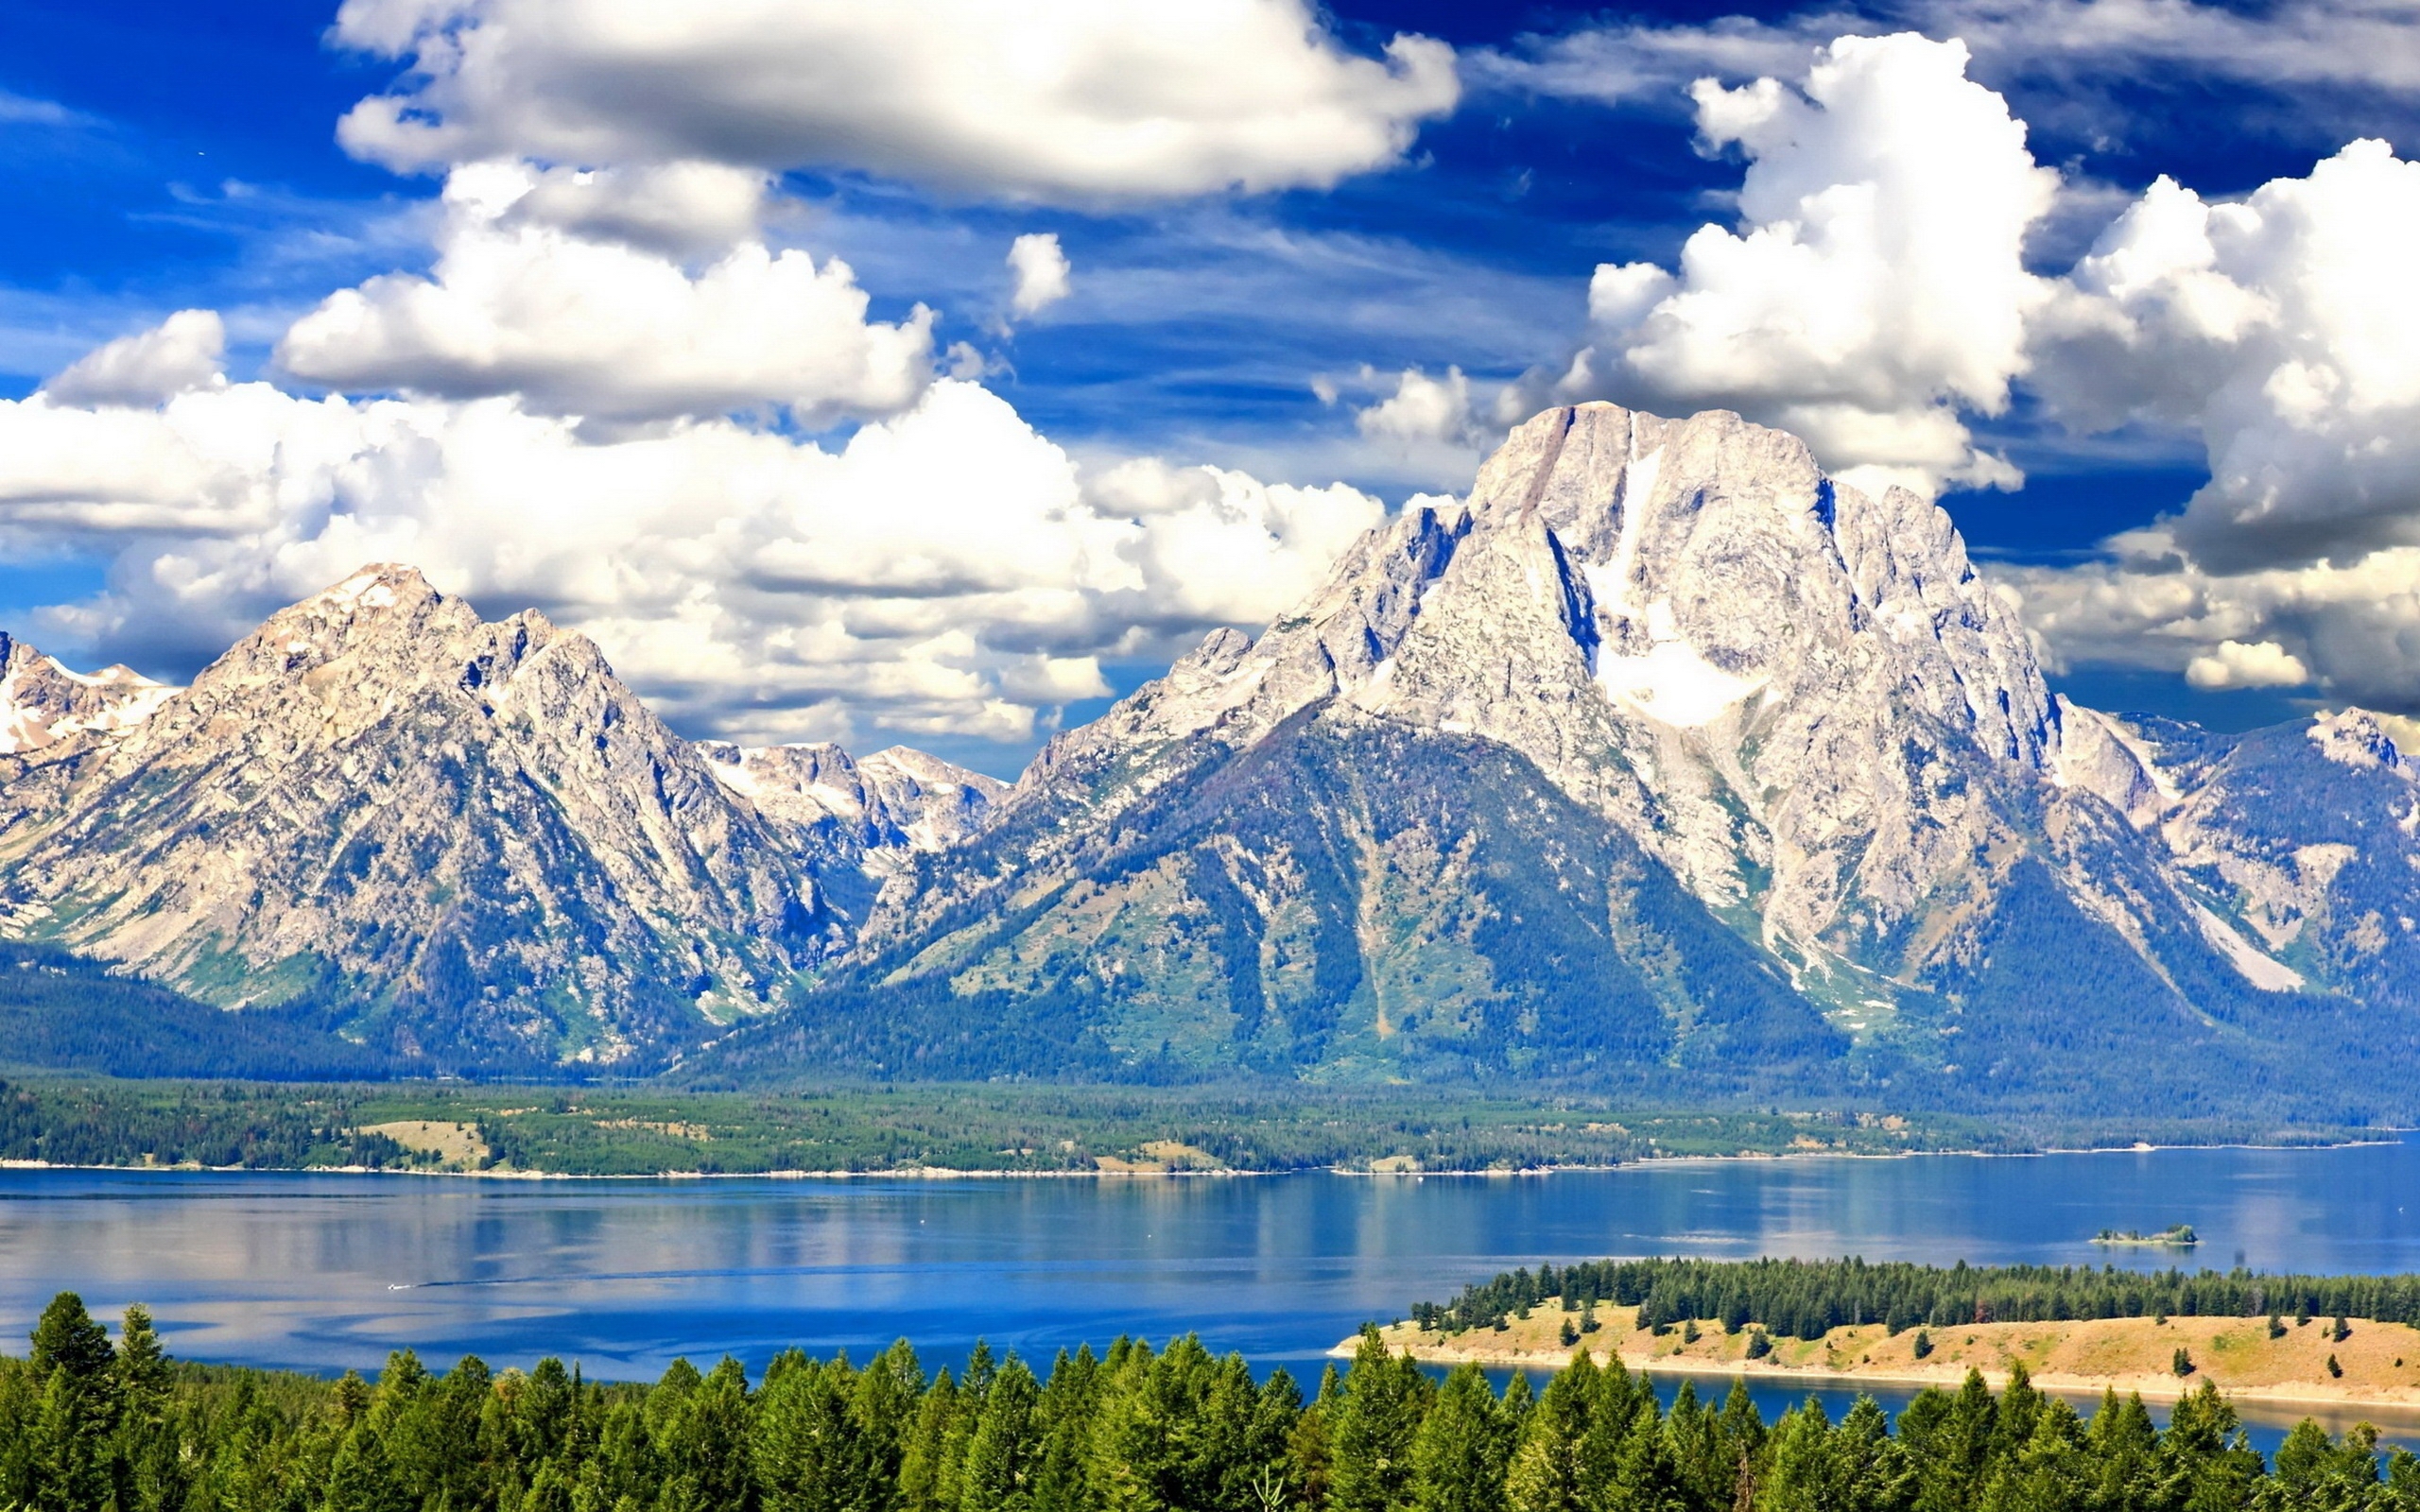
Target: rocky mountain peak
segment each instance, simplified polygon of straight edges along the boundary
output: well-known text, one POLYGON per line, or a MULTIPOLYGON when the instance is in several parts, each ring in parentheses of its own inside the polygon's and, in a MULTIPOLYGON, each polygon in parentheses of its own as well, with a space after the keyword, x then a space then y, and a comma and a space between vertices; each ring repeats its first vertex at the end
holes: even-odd
POLYGON ((1324 1075, 1420 1063, 1536 1068, 1604 1055, 1779 1060, 1836 1055, 1854 1038, 1932 1076, 2056 1090, 2154 1040, 2215 1057, 2297 1053, 2282 1020, 2340 983, 2420 1003, 2420 804, 2390 729, 2356 712, 2236 737, 2099 713, 2052 697, 2009 596, 1979 575, 1946 512, 1903 489, 1870 494, 1826 476, 1800 440, 1720 410, 1671 420, 1599 403, 1548 410, 1512 432, 1461 502, 1405 509, 1348 547, 1323 584, 1255 637, 1222 628, 1095 722, 1054 738, 973 843, 942 852, 912 893, 886 891, 854 954, 864 996, 837 999, 825 1044, 856 1045, 873 1003, 911 1004, 927 1018, 884 1055, 954 1055, 973 1019, 1035 1025, 1011 1062, 1080 1021, 1110 1057, 1318 1065, 1324 1075))
POLYGON ((0 756, 33 753, 82 733, 111 739, 145 722, 181 690, 115 664, 92 674, 78 674, 27 644, 0 631, 0 756))
POLYGON ((431 659, 445 656, 482 624, 475 610, 464 600, 438 592, 415 567, 372 563, 337 584, 277 611, 196 677, 193 700, 198 717, 226 699, 242 700, 298 680, 322 701, 375 702, 422 679, 431 659))
POLYGON ((1058 739, 1028 775, 1018 801, 1124 782, 1145 792, 1179 768, 1153 753, 1249 746, 1298 712, 1328 700, 1400 725, 1497 741, 1530 757, 1569 798, 1620 824, 1714 906, 1755 908, 1772 940, 1794 951, 1861 953, 1941 895, 1999 824, 1977 773, 2006 765, 2031 782, 2055 760, 2059 714, 2011 604, 1976 575, 1945 511, 1901 490, 1876 499, 1826 478, 1799 439, 1718 410, 1674 421, 1594 403, 1547 410, 1512 432, 1459 508, 1406 510, 1347 550, 1326 584, 1252 644, 1224 630, 1099 720, 1058 739))
POLYGON ((1901 489, 1876 499, 1826 479, 1800 439, 1716 410, 1675 421, 1597 403, 1547 412, 1515 430, 1481 471, 1467 506, 1478 528, 1542 525, 1584 589, 1576 632, 1604 695, 1627 714, 1672 729, 1704 729, 1736 713, 1747 730, 1788 726, 1790 705, 1824 695, 1853 646, 1871 644, 1924 714, 1964 729, 1995 755, 2038 765, 2056 724, 2048 695, 2011 609, 1979 581, 1945 512, 1901 489))
MULTIPOLYGON (((0 837, 0 907, 22 933, 49 934, 222 1001, 269 1001, 324 988, 390 1008, 444 1003, 454 1050, 466 1039, 523 1063, 572 1057, 612 1062, 663 1051, 720 1019, 765 1005, 797 967, 832 943, 815 875, 768 821, 731 799, 699 755, 615 678, 595 644, 529 611, 490 622, 408 567, 372 566, 276 613, 125 739, 50 761, 11 782, 0 837)), ((399 1024, 403 1044, 429 1048, 427 1027, 399 1024)))

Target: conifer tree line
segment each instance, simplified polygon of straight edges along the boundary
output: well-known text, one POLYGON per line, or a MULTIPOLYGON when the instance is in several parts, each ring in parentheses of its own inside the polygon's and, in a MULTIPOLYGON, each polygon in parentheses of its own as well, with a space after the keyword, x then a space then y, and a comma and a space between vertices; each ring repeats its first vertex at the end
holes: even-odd
POLYGON ((1411 1317, 1422 1330, 1451 1332, 1497 1326, 1548 1300, 1577 1311, 1600 1303, 1637 1308, 1639 1327, 1659 1328, 1691 1320, 1736 1332, 1753 1322, 1772 1334, 1817 1340, 1834 1328, 1881 1323, 1895 1333, 1910 1327, 2156 1316, 2336 1316, 2420 1325, 2420 1276, 2313 1276, 2256 1274, 2246 1270, 2140 1272, 2106 1267, 1941 1267, 1910 1263, 1765 1259, 1742 1262, 1660 1258, 1594 1262, 1516 1270, 1467 1287, 1449 1303, 1416 1303, 1411 1317))
POLYGON ((1436 1379, 1367 1331, 1348 1371, 1329 1369, 1309 1401, 1282 1369, 1258 1382, 1240 1356, 1215 1357, 1190 1335, 1157 1350, 1134 1339, 1059 1357, 1046 1378, 978 1347, 962 1372, 925 1372, 904 1342, 861 1366, 786 1352, 754 1383, 730 1359, 704 1374, 679 1361, 654 1384, 599 1384, 548 1359, 526 1374, 467 1358, 441 1375, 398 1350, 375 1383, 170 1363, 141 1309, 130 1310, 116 1345, 71 1294, 42 1315, 29 1359, 0 1361, 0 1506, 15 1512, 2420 1512, 2420 1460, 2398 1451, 2381 1463, 2366 1428, 2335 1439, 2307 1420, 2268 1464, 2248 1444, 2229 1405, 2204 1384, 2158 1430, 2138 1398, 2107 1397, 2088 1418, 2018 1377, 1996 1396, 1975 1375, 1958 1392, 1924 1391, 1892 1422, 1870 1398, 1832 1422, 1812 1400, 1768 1426, 1739 1386, 1717 1408, 1685 1385, 1668 1411, 1644 1378, 1580 1355, 1533 1395, 1525 1377, 1498 1394, 1474 1366, 1436 1379))

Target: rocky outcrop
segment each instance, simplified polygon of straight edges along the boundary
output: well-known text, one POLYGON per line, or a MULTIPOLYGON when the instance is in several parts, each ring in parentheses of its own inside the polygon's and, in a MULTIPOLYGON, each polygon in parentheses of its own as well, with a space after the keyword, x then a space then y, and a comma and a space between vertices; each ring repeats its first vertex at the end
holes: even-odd
POLYGON ((981 832, 1011 784, 907 747, 891 747, 857 761, 837 744, 816 742, 752 748, 726 742, 700 742, 698 747, 717 780, 781 833, 799 862, 818 877, 826 902, 852 936, 886 890, 902 898, 913 887, 914 858, 946 850, 981 832))
POLYGON ((2164 718, 2091 715, 2115 749, 2100 751, 2077 780, 2123 808, 2136 827, 2162 846, 2230 954, 2280 989, 2307 985, 2334 988, 2361 1004, 2420 1007, 2420 765, 2405 755, 2378 715, 2349 708, 2240 734, 2220 734, 2164 718))

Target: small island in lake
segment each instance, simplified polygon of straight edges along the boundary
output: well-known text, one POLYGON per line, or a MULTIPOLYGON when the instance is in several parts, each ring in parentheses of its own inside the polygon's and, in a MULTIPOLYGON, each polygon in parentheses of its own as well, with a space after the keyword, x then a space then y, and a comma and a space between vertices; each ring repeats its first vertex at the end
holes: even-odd
POLYGON ((2200 1243, 2198 1236, 2190 1225, 2179 1223, 2158 1232, 2146 1234, 2131 1229, 2120 1231, 2103 1228, 2090 1242, 2103 1246, 2125 1246, 2172 1247, 2194 1247, 2200 1243))

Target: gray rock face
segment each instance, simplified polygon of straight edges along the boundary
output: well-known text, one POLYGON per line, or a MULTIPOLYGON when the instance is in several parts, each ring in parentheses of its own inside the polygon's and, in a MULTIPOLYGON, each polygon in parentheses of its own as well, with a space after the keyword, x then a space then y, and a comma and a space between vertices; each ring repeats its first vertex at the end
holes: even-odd
POLYGON ((909 747, 892 747, 857 761, 835 743, 806 743, 768 747, 744 747, 726 742, 700 742, 698 747, 717 780, 782 834, 794 854, 821 880, 825 902, 853 935, 886 890, 900 897, 913 885, 913 858, 945 850, 982 831, 1010 784, 909 747))
MULTIPOLYGON (((1587 404, 1548 413, 1521 427, 1482 470, 1468 504, 1467 544, 1437 580, 1429 608, 1393 653, 1392 666, 1348 695, 1371 711, 1483 734, 1519 747, 1568 791, 1621 820, 1710 903, 1755 908, 1767 944, 1789 956, 1866 959, 1959 884, 2001 827, 1977 773, 1995 765, 2036 765, 2056 735, 2052 703, 2013 611, 1975 575, 1944 512, 1902 490, 1877 501, 1826 481, 1801 442, 1718 411, 1676 422, 1587 404)), ((1927 965, 1921 948, 1888 964, 1899 971, 1927 965)))
POLYGON ((231 1006, 316 993, 362 1008, 360 1029, 445 1063, 645 1062, 768 1005, 846 934, 783 816, 766 814, 717 778, 709 756, 672 732, 616 679, 593 643, 528 611, 491 624, 406 567, 376 566, 279 613, 136 725, 112 730, 99 720, 0 763, 0 899, 13 935, 58 939, 231 1006))

